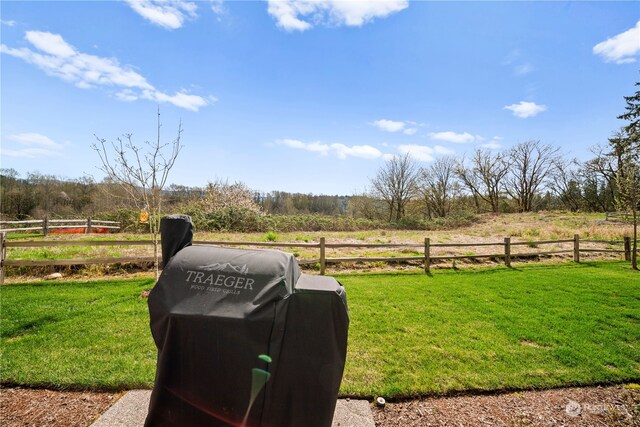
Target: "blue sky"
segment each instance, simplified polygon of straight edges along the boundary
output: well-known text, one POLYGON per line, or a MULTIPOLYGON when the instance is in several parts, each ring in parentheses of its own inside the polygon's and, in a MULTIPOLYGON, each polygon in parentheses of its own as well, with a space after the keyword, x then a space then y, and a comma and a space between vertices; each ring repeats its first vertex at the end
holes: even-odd
POLYGON ((395 0, 359 1, 145 1, 1 2, 0 159, 2 167, 74 178, 87 174, 101 180, 98 156, 89 148, 97 135, 110 141, 125 133, 132 133, 135 143, 155 138, 156 107, 161 109, 164 139, 174 139, 180 119, 183 125, 183 148, 169 182, 199 187, 216 179, 238 180, 259 191, 277 190, 321 194, 351 194, 364 189, 386 158, 409 152, 424 166, 441 155, 463 156, 479 146, 500 151, 532 138, 561 148, 567 156, 585 160, 590 158, 589 148, 605 141, 623 123, 615 118, 625 110, 623 96, 632 94, 640 77, 640 2, 426 2, 395 0))

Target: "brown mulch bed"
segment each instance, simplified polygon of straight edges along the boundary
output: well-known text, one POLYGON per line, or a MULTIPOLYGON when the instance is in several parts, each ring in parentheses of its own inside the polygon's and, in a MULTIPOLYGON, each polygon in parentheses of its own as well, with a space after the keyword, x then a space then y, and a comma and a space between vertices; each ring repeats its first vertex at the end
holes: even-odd
POLYGON ((90 425, 117 400, 119 394, 99 392, 55 391, 43 389, 4 388, 0 390, 0 427, 21 427, 68 426, 81 427, 90 425))
POLYGON ((375 408, 373 412, 376 425, 385 427, 394 426, 410 427, 415 426, 586 426, 640 426, 640 389, 627 386, 569 388, 538 391, 529 391, 490 395, 428 398, 397 403, 386 403, 383 409, 375 408))
MULTIPOLYGON (((420 426, 610 426, 640 426, 640 387, 610 386, 530 391, 491 395, 425 398, 395 403, 387 403, 383 409, 373 408, 376 427, 401 426, 405 427, 420 426)), ((1 427, 44 426, 89 426, 118 399, 119 394, 94 392, 70 392, 39 389, 1 388, 0 393, 0 423, 1 427)))

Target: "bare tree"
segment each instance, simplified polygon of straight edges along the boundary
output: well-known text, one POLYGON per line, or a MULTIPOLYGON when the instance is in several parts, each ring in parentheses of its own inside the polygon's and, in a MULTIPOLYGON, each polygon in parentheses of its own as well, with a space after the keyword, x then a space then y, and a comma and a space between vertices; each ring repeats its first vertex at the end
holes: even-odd
POLYGON ((421 168, 419 190, 424 200, 427 211, 427 216, 446 217, 451 210, 452 203, 459 190, 459 185, 456 179, 455 170, 457 163, 453 157, 442 157, 435 160, 428 168, 422 169, 421 168))
POLYGON ((531 140, 526 142, 520 143, 511 149, 507 153, 510 170, 505 180, 504 189, 516 202, 519 212, 528 212, 533 210, 534 204, 535 196, 555 170, 554 165, 554 161, 559 155, 559 148, 541 144, 540 141, 531 140))
POLYGON ((347 211, 353 218, 365 218, 371 220, 379 220, 384 218, 385 212, 384 214, 385 207, 380 200, 370 193, 370 192, 366 190, 353 195, 349 198, 348 203, 347 211))
MULTIPOLYGON (((611 208, 616 196, 616 177, 619 166, 619 161, 615 161, 605 150, 602 146, 591 147, 591 150, 595 157, 587 162, 585 164, 583 173, 590 178, 590 182, 602 180, 605 194, 598 199, 602 199, 599 204, 602 210, 606 211, 611 208)), ((590 199, 594 198, 591 195, 590 199)))
POLYGON ((478 212, 480 212, 480 199, 489 204, 493 213, 498 213, 500 210, 500 196, 502 183, 509 170, 509 165, 501 152, 494 155, 491 151, 477 149, 471 159, 468 166, 465 165, 464 159, 456 165, 455 173, 471 193, 478 212))
POLYGON ((579 173, 580 164, 575 158, 569 161, 561 157, 554 160, 554 165, 556 170, 555 179, 550 182, 549 187, 563 205, 573 212, 578 211, 583 204, 584 198, 582 191, 583 186, 581 181, 581 177, 579 173))
POLYGON ((167 181, 170 172, 182 148, 181 142, 182 124, 179 124, 176 138, 172 141, 167 143, 161 143, 161 129, 160 112, 158 107, 157 118, 157 135, 154 141, 146 141, 141 145, 135 145, 132 141, 132 134, 126 134, 110 143, 96 135, 97 143, 91 145, 100 158, 101 164, 98 168, 107 175, 109 179, 118 184, 126 191, 139 209, 147 209, 149 214, 149 224, 154 250, 154 267, 156 281, 159 275, 159 261, 158 238, 162 208, 162 191, 167 181))
POLYGON ((381 199, 388 205, 389 211, 389 222, 395 218, 396 222, 405 216, 405 207, 409 201, 416 193, 419 171, 415 162, 411 157, 409 153, 402 156, 395 156, 390 159, 381 167, 376 176, 372 181, 373 190, 375 195, 381 199))
POLYGON ((257 213, 261 213, 262 209, 254 200, 254 192, 243 183, 239 181, 229 185, 228 181, 217 180, 214 182, 209 182, 207 186, 203 197, 200 202, 201 206, 207 211, 216 211, 231 207, 250 210, 257 213))

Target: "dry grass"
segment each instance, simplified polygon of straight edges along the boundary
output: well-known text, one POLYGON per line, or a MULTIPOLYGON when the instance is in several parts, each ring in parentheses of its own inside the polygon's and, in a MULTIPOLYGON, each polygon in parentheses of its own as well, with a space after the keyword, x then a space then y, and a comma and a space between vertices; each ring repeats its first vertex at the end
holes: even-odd
MULTIPOLYGON (((425 237, 429 237, 432 244, 461 243, 469 244, 482 243, 497 243, 497 245, 453 248, 432 247, 432 256, 458 255, 479 255, 502 254, 504 250, 502 244, 506 236, 511 236, 511 243, 526 242, 530 244, 512 247, 512 255, 545 251, 571 250, 574 243, 562 243, 538 245, 536 241, 547 240, 570 239, 577 233, 582 239, 622 240, 624 236, 630 236, 632 229, 630 223, 605 221, 604 214, 583 214, 560 212, 543 212, 522 214, 480 215, 476 224, 451 230, 379 230, 344 232, 327 232, 321 231, 277 233, 228 233, 195 232, 195 240, 205 241, 282 242, 305 243, 319 243, 321 237, 325 237, 327 243, 399 243, 421 247, 377 248, 327 248, 326 256, 330 258, 359 257, 387 257, 418 256, 423 253, 422 247, 425 237)), ((36 259, 49 258, 73 258, 107 256, 148 256, 152 254, 151 246, 104 246, 100 247, 80 247, 16 249, 8 248, 9 259, 27 258, 36 259)), ((422 262, 416 262, 389 264, 381 262, 329 264, 330 271, 381 271, 391 269, 411 270, 421 268, 422 262)), ((132 269, 126 266, 93 266, 81 269, 64 269, 68 272, 92 277, 107 275, 131 273, 132 269)), ((434 268, 472 268, 503 262, 499 259, 443 261, 434 264, 434 268)), ((58 235, 46 237, 50 241, 77 239, 108 239, 127 240, 146 239, 146 235, 117 234, 109 236, 80 236, 58 235)), ((302 260, 319 259, 319 250, 315 248, 281 248, 302 260)), ((572 253, 530 259, 514 262, 557 262, 572 259, 572 253)), ((623 255, 607 253, 584 253, 580 256, 585 260, 596 259, 620 259, 623 255)), ((622 243, 612 245, 581 242, 581 249, 622 249, 622 243)), ((12 275, 30 275, 27 270, 8 272, 12 275)), ((33 270, 39 276, 52 269, 33 270)), ((319 265, 310 265, 308 270, 317 270, 319 265)))

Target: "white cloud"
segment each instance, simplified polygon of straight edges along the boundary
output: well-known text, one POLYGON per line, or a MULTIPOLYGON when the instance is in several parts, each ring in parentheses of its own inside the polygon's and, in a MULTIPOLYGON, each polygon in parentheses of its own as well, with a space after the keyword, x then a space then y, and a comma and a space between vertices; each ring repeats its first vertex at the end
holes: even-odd
POLYGON ((62 155, 61 151, 64 146, 61 144, 55 142, 50 138, 44 135, 37 133, 23 133, 19 134, 8 135, 4 137, 5 140, 15 142, 28 147, 29 148, 13 149, 3 147, 1 151, 2 155, 12 157, 36 158, 43 157, 49 157, 60 156, 62 155))
POLYGON ((519 49, 514 49, 506 56, 502 62, 503 65, 508 66, 512 68, 515 75, 519 76, 523 76, 528 74, 534 71, 535 69, 533 65, 527 62, 522 51, 519 49))
POLYGON ((57 157, 62 156, 62 153, 56 151, 40 148, 31 148, 16 150, 3 148, 1 151, 2 156, 15 157, 31 158, 52 157, 57 157))
POLYGON ((593 48, 593 53, 602 56, 606 62, 615 62, 616 64, 631 63, 636 61, 635 55, 640 54, 640 21, 638 21, 634 27, 626 31, 597 44, 593 48))
POLYGON ((221 16, 227 14, 227 10, 224 5, 224 0, 211 0, 211 9, 218 18, 217 18, 219 21, 221 16))
POLYGON ((139 99, 139 95, 135 92, 129 89, 123 89, 115 94, 116 98, 122 101, 129 102, 134 101, 139 99))
POLYGON ((0 52, 22 59, 37 66, 49 75, 56 77, 73 84, 77 87, 83 89, 97 87, 116 88, 115 97, 120 100, 127 101, 133 101, 141 98, 163 103, 167 103, 196 112, 202 107, 208 105, 208 101, 204 97, 188 94, 184 89, 172 95, 162 92, 149 83, 146 78, 127 66, 121 66, 116 58, 108 58, 82 53, 66 42, 60 35, 46 32, 28 31, 25 37, 39 52, 26 48, 11 48, 3 44, 0 45, 0 52))
POLYGON ((512 111, 513 115, 517 117, 522 118, 534 117, 543 112, 547 110, 547 106, 543 105, 536 104, 535 102, 528 102, 522 101, 518 104, 514 104, 505 106, 504 108, 512 111))
POLYGON ((514 71, 516 75, 521 76, 528 74, 534 71, 534 67, 530 64, 526 63, 522 64, 519 64, 514 67, 514 71))
POLYGON ((487 143, 480 144, 480 147, 489 149, 493 150, 494 149, 498 149, 502 147, 502 144, 499 142, 503 140, 503 137, 498 136, 494 136, 490 141, 486 142, 487 143))
POLYGON ((343 144, 336 143, 332 144, 328 144, 317 142, 306 143, 302 141, 293 139, 285 139, 281 140, 277 140, 276 144, 287 146, 291 148, 300 149, 312 152, 320 153, 321 155, 325 156, 331 153, 335 154, 340 159, 345 159, 348 157, 355 157, 369 159, 375 159, 381 157, 383 154, 377 148, 367 145, 363 145, 347 146, 343 144))
POLYGON ((462 144, 463 143, 467 143, 474 142, 477 138, 466 132, 462 133, 458 133, 451 131, 446 131, 442 132, 433 133, 433 132, 429 134, 430 138, 449 142, 462 144))
POLYGON ((417 130, 418 123, 411 121, 398 121, 383 119, 373 121, 372 125, 383 131, 394 133, 397 132, 402 131, 403 134, 410 136, 416 134, 417 130))
POLYGON ((404 129, 406 125, 405 122, 389 120, 385 119, 373 121, 373 125, 377 127, 382 130, 389 132, 396 132, 404 129))
POLYGON ((12 27, 16 25, 17 23, 16 21, 12 20, 0 20, 0 21, 2 25, 6 25, 12 27))
POLYGON ((47 32, 31 31, 27 31, 25 37, 33 46, 42 51, 56 57, 67 58, 75 55, 76 53, 73 47, 64 41, 64 40, 60 35, 47 32))
POLYGON ((178 107, 194 111, 198 111, 198 109, 209 104, 203 97, 186 93, 182 91, 173 95, 169 95, 154 89, 152 90, 144 90, 141 97, 150 100, 161 103, 169 103, 178 107))
POLYGON ((197 6, 195 2, 180 0, 125 0, 134 11, 152 23, 167 29, 176 29, 181 27, 187 18, 196 18, 196 14, 197 6))
POLYGON ((408 5, 408 0, 360 0, 356 1, 334 0, 268 0, 268 13, 277 20, 277 25, 287 31, 304 31, 318 24, 335 25, 360 26, 376 18, 382 18, 405 9, 408 5))
POLYGON ((292 139, 285 139, 281 140, 277 140, 276 143, 282 145, 297 149, 302 149, 308 151, 319 153, 324 156, 328 155, 330 149, 329 145, 318 142, 305 143, 301 141, 292 139))
POLYGON ((436 154, 446 155, 450 155, 455 153, 454 151, 442 146, 437 145, 433 147, 418 145, 410 144, 408 145, 402 145, 398 146, 398 150, 402 155, 409 154, 413 158, 419 161, 428 162, 433 161, 436 154))
POLYGON ((433 147, 435 148, 434 149, 435 153, 445 155, 451 155, 455 154, 455 151, 446 147, 445 147, 437 145, 433 147))
POLYGON ((34 146, 38 146, 46 148, 59 149, 63 147, 63 145, 57 143, 48 137, 44 135, 37 133, 22 133, 20 134, 14 134, 6 136, 5 139, 11 141, 17 142, 23 145, 34 146))
POLYGON ((481 144, 481 147, 491 149, 497 149, 501 148, 501 144, 494 140, 484 144, 481 144))
POLYGON ((331 144, 331 149, 335 151, 337 156, 341 159, 345 159, 350 156, 355 157, 367 159, 374 159, 378 158, 383 155, 377 148, 367 145, 358 145, 349 147, 342 144, 331 144))

